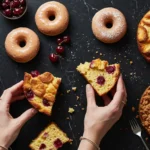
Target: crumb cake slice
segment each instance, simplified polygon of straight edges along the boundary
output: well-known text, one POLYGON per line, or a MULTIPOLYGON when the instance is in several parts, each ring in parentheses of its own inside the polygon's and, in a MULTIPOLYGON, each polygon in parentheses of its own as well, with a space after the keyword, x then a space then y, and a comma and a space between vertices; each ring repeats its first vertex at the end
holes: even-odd
POLYGON ((64 144, 68 142, 72 142, 71 141, 63 131, 61 131, 55 123, 51 123, 45 130, 41 132, 39 136, 34 140, 32 142, 29 146, 32 150, 56 150, 62 147, 63 145, 64 144))
POLYGON ((149 112, 150 108, 150 85, 144 92, 140 100, 139 107, 139 115, 143 126, 147 131, 150 135, 150 110, 149 112))
POLYGON ((101 96, 109 92, 115 85, 119 77, 120 73, 120 65, 118 64, 109 65, 108 62, 109 61, 103 61, 99 59, 96 59, 91 62, 85 62, 84 64, 80 64, 77 68, 77 69, 87 80, 92 86, 98 94, 100 96, 101 96))
POLYGON ((25 73, 24 78, 24 83, 23 85, 24 93, 26 97, 32 106, 39 110, 39 112, 46 113, 44 114, 51 115, 53 105, 55 101, 55 96, 56 98, 57 91, 61 82, 61 78, 54 77, 51 73, 47 72, 44 73, 40 75, 39 73, 33 71, 31 74, 27 73, 25 73))

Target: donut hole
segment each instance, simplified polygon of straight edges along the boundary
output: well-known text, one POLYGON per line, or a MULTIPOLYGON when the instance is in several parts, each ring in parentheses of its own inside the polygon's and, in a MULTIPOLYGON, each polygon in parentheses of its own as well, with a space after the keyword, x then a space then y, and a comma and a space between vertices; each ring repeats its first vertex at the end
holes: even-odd
POLYGON ((19 44, 21 48, 22 46, 22 48, 26 46, 26 41, 22 40, 24 41, 20 41, 19 44))
POLYGON ((51 21, 55 20, 55 15, 53 14, 52 13, 49 17, 50 22, 51 21))
POLYGON ((113 20, 108 20, 108 22, 107 20, 105 24, 106 28, 110 28, 109 29, 113 27, 113 20))

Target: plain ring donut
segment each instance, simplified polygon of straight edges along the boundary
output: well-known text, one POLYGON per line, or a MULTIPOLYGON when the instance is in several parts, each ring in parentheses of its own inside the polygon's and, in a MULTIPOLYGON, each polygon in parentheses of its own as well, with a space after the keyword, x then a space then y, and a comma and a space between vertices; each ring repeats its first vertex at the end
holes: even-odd
POLYGON ((35 32, 34 33, 31 29, 25 28, 19 28, 12 30, 7 36, 5 42, 5 46, 7 54, 14 60, 17 62, 21 63, 25 63, 33 59, 37 54, 39 50, 40 46, 40 42, 38 37, 35 32))
POLYGON ((96 38, 105 43, 114 43, 119 41, 125 34, 127 29, 127 25, 126 20, 123 14, 118 10, 114 8, 110 7, 109 7, 101 10, 96 13, 92 20, 92 28, 93 32, 96 37, 96 38))
POLYGON ((38 28, 43 34, 51 36, 55 36, 60 34, 64 32, 67 28, 69 23, 69 14, 67 8, 62 4, 58 2, 52 1, 51 2, 47 2, 40 6, 36 13, 35 17, 35 21, 38 28))

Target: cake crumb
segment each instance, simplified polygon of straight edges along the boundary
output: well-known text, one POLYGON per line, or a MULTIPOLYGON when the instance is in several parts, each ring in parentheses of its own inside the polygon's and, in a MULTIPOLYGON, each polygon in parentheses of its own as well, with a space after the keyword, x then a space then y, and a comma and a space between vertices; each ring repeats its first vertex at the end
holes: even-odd
POLYGON ((73 105, 77 107, 79 105, 73 105))
POLYGON ((96 51, 96 55, 98 52, 99 51, 96 51))
POLYGON ((146 137, 145 140, 148 141, 148 137, 146 137))
POLYGON ((133 74, 131 71, 130 75, 132 76, 133 74))
POLYGON ((136 115, 136 119, 140 118, 139 117, 139 115, 136 115))
POLYGON ((104 54, 100 53, 100 57, 101 56, 104 54))
POLYGON ((80 97, 78 96, 76 96, 76 97, 78 101, 80 97))
POLYGON ((75 91, 77 90, 77 87, 72 87, 72 90, 75 91))
POLYGON ((67 93, 70 93, 70 90, 67 90, 67 93))
POLYGON ((68 120, 69 120, 69 117, 65 118, 68 120))
POLYGON ((82 108, 82 110, 85 110, 85 108, 82 108))
POLYGON ((92 58, 95 59, 95 57, 92 58))
POLYGON ((132 107, 132 112, 135 112, 135 107, 132 107))
POLYGON ((75 110, 72 108, 70 106, 68 112, 70 113, 74 113, 75 110))
POLYGON ((116 57, 114 57, 114 60, 116 60, 116 57))
POLYGON ((133 64, 133 61, 130 61, 130 64, 133 64))

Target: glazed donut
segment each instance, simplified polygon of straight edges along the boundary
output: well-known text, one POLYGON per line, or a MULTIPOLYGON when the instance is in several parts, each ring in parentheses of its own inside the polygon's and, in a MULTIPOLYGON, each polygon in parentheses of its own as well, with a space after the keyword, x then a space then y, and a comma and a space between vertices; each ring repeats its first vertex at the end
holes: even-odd
POLYGON ((58 2, 52 1, 51 2, 47 2, 40 6, 36 13, 35 17, 35 21, 38 28, 43 34, 51 36, 55 36, 60 34, 64 32, 67 29, 69 21, 69 14, 67 8, 62 4, 58 2))
POLYGON ((114 8, 110 7, 109 7, 101 10, 96 13, 92 20, 92 28, 93 32, 96 37, 96 38, 105 43, 114 43, 119 41, 125 34, 127 29, 127 25, 126 20, 123 14, 118 10, 114 8))
POLYGON ((7 54, 14 60, 17 62, 21 63, 25 63, 33 59, 37 54, 39 50, 40 46, 40 42, 38 37, 35 32, 34 33, 31 29, 25 28, 19 28, 12 30, 7 36, 5 42, 5 46, 7 54))

